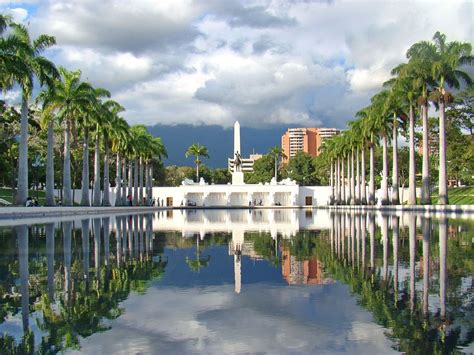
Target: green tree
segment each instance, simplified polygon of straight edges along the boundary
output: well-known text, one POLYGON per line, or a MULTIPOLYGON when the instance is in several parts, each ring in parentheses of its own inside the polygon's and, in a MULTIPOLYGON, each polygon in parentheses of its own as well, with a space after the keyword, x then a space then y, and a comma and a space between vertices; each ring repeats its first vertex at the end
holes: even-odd
POLYGON ((278 173, 279 163, 281 158, 286 158, 285 154, 283 153, 283 149, 280 147, 276 146, 272 148, 271 148, 268 154, 274 158, 274 175, 275 181, 278 181, 278 173))
POLYGON ((270 182, 273 176, 274 170, 274 157, 268 154, 266 154, 261 158, 255 161, 253 169, 254 169, 253 173, 245 173, 244 177, 246 183, 254 184, 270 182))
MULTIPOLYGON (((37 78, 41 86, 46 85, 52 88, 54 78, 58 77, 58 73, 54 64, 46 58, 41 56, 41 52, 56 43, 54 37, 42 34, 32 41, 26 27, 20 24, 12 23, 10 25, 12 31, 8 39, 2 40, 0 53, 1 60, 7 69, 2 69, 2 76, 1 80, 3 88, 7 88, 15 82, 20 85, 22 93, 21 116, 21 127, 19 147, 18 178, 17 191, 15 202, 18 205, 23 205, 28 195, 28 108, 29 110, 28 102, 32 94, 34 83, 34 78, 37 78), (14 46, 9 49, 4 47, 9 44, 14 46), (13 60, 4 60, 8 58, 13 60)), ((1 27, 4 28, 7 23, 3 17, 1 27)))
POLYGON ((199 143, 195 143, 188 147, 187 151, 185 152, 185 156, 187 159, 190 155, 195 157, 196 171, 196 182, 199 182, 199 167, 202 162, 200 158, 201 157, 205 157, 209 158, 208 149, 204 146, 200 145, 199 143))
POLYGON ((438 104, 439 112, 439 155, 438 204, 444 205, 448 204, 447 175, 446 146, 446 125, 445 110, 446 104, 452 99, 452 94, 448 91, 450 88, 459 89, 462 82, 468 85, 472 85, 472 79, 468 73, 459 68, 464 65, 471 65, 474 61, 474 56, 472 56, 472 46, 470 43, 452 42, 446 42, 446 35, 436 32, 433 38, 434 44, 436 48, 436 55, 431 67, 433 76, 437 82, 437 86, 431 97, 432 100, 438 104))
POLYGON ((291 158, 289 162, 285 168, 285 172, 286 176, 297 182, 298 184, 303 186, 308 185, 319 185, 321 182, 316 169, 314 158, 310 155, 306 153, 302 152, 297 152, 297 154, 291 158))

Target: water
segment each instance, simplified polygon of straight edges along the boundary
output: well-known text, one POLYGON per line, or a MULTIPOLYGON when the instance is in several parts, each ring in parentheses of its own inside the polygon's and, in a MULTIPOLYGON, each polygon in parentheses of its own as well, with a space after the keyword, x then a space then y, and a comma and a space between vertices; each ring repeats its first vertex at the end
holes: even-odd
POLYGON ((413 353, 474 352, 473 280, 474 268, 474 219, 445 219, 407 214, 397 216, 297 210, 201 210, 159 212, 154 214, 63 220, 42 220, 40 224, 20 225, 18 221, 1 221, 0 234, 2 246, 0 261, 0 353, 59 352, 95 354, 100 353, 332 353, 373 354, 402 352, 413 353))

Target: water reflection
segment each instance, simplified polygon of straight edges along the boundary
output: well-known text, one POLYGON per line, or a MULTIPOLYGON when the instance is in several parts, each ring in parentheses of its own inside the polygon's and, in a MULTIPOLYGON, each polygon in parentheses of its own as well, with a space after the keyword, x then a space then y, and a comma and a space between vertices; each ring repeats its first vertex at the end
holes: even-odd
MULTIPOLYGON (((21 225, 0 230, 4 247, 0 265, 1 275, 0 302, 2 314, 0 345, 1 353, 56 352, 74 349, 93 353, 89 345, 117 338, 121 322, 131 322, 139 328, 143 321, 140 309, 160 313, 166 308, 166 321, 176 325, 176 319, 188 319, 178 309, 198 298, 207 309, 196 308, 196 317, 187 324, 202 327, 203 315, 210 312, 222 322, 232 314, 246 314, 245 324, 269 324, 278 319, 286 334, 292 334, 293 342, 304 344, 296 352, 329 352, 352 351, 362 344, 367 352, 374 352, 377 344, 384 344, 384 331, 395 350, 410 353, 450 352, 471 343, 474 337, 472 247, 473 222, 411 214, 389 215, 354 212, 302 211, 298 210, 222 211, 218 210, 96 217, 31 226, 21 225), (316 336, 323 328, 331 340, 341 331, 343 335, 339 351, 316 336), (346 322, 363 319, 365 323, 350 330, 379 335, 371 337, 347 335, 346 322), (21 321, 21 332, 15 330, 16 320, 21 321), (342 317, 340 307, 351 311, 342 317), (105 331, 99 339, 92 335, 105 331), (348 307, 355 297, 358 303, 348 307), (353 295, 346 294, 345 284, 353 295), (288 320, 281 315, 288 311, 288 320), (133 297, 131 305, 125 301, 133 297)), ((211 351, 206 345, 213 339, 209 334, 196 337, 180 334, 181 342, 189 345, 182 352, 211 351)), ((252 334, 242 352, 266 351, 254 342, 252 334)), ((218 338, 230 340, 222 332, 227 326, 214 327, 206 324, 218 338)), ((269 339, 275 335, 269 331, 268 339, 262 335, 258 341, 278 353, 269 339)), ((159 343, 169 352, 178 352, 181 345, 159 343)), ((173 339, 171 328, 163 331, 173 339)), ((124 340, 134 344, 130 336, 124 335, 124 340)), ((164 334, 150 335, 154 341, 164 334)), ((240 329, 243 323, 234 323, 235 329, 240 329)), ((288 340, 277 344, 283 347, 289 344, 288 340)), ((388 349, 376 348, 380 353, 388 349)))

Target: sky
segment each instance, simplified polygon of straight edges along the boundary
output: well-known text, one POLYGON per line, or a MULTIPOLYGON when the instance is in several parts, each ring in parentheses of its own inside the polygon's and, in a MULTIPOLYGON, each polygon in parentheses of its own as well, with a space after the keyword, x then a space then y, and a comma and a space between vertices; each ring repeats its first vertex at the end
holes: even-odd
MULTIPOLYGON (((369 103, 371 97, 390 76, 391 69, 405 60, 405 52, 414 42, 431 39, 437 30, 446 34, 449 40, 474 42, 474 1, 431 1, 257 0, 88 0, 0 1, 0 12, 12 14, 16 20, 28 26, 33 37, 43 33, 56 36, 57 44, 45 54, 56 63, 72 70, 81 69, 83 79, 111 91, 112 97, 127 108, 123 115, 130 124, 142 123, 147 125, 166 124, 218 125, 229 129, 237 119, 244 127, 261 128, 284 125, 317 126, 344 128, 346 122, 354 118, 356 112, 369 103)), ((6 95, 11 101, 20 96, 15 91, 6 95)))

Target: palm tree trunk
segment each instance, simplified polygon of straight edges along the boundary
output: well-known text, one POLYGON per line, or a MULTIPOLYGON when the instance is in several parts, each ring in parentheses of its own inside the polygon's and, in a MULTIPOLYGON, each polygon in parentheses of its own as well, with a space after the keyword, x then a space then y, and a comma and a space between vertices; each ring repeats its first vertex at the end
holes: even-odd
POLYGON ((150 193, 152 197, 153 194, 153 166, 154 165, 150 164, 150 193))
POLYGON ((421 200, 421 204, 425 205, 427 204, 431 204, 430 191, 430 182, 429 159, 429 136, 428 113, 428 108, 426 103, 421 106, 422 119, 423 133, 423 150, 422 173, 422 181, 421 200))
POLYGON ((116 191, 115 206, 120 206, 122 203, 122 198, 121 194, 122 190, 121 182, 122 184, 121 169, 122 171, 120 152, 117 152, 116 163, 116 180, 115 178, 116 184, 115 182, 116 187, 116 191))
POLYGON ((439 103, 439 182, 438 195, 439 193, 438 202, 439 205, 447 205, 448 203, 447 171, 446 152, 446 140, 445 117, 445 104, 442 98, 439 103))
POLYGON ((103 200, 102 205, 105 206, 110 206, 110 191, 109 164, 109 148, 108 141, 107 137, 104 136, 104 170, 103 191, 104 189, 103 196, 103 200))
POLYGON ((126 201, 127 193, 127 187, 126 183, 127 177, 127 163, 126 158, 123 158, 122 167, 122 181, 123 179, 122 186, 122 195, 121 205, 126 205, 127 199, 126 201))
MULTIPOLYGON (((131 160, 129 160, 128 167, 128 196, 132 196, 133 198, 133 161, 131 160)), ((127 200, 127 205, 128 203, 128 198, 127 200)))
POLYGON ((99 132, 97 132, 96 135, 95 149, 94 164, 94 188, 93 205, 96 206, 101 206, 101 200, 100 179, 100 159, 99 132))
POLYGON ((197 157, 196 162, 196 182, 199 183, 199 161, 197 157))
POLYGON ((277 182, 277 178, 278 164, 278 158, 275 154, 274 160, 275 158, 275 165, 274 172, 275 182, 277 182))
POLYGON ((414 127, 414 116, 413 107, 414 106, 410 105, 409 114, 409 188, 408 205, 416 205, 416 173, 415 152, 414 127))
POLYGON ((360 199, 361 191, 360 186, 361 182, 360 177, 360 161, 359 148, 357 148, 356 151, 356 173, 355 198, 356 204, 360 204, 360 199))
POLYGON ((89 171, 89 131, 88 127, 85 127, 84 130, 83 152, 82 173, 82 181, 81 202, 81 206, 90 206, 90 199, 89 195, 90 190, 89 181, 90 176, 89 171))
POLYGON ((145 161, 144 167, 145 185, 145 201, 144 205, 149 206, 149 202, 150 198, 149 193, 149 166, 148 161, 145 161))
POLYGON ((139 203, 140 205, 144 205, 143 200, 143 195, 144 197, 143 190, 143 176, 144 172, 143 159, 140 155, 139 162, 139 203))
POLYGON ((139 167, 139 163, 138 158, 135 158, 134 163, 134 197, 133 195, 134 201, 134 205, 137 206, 138 206, 139 203, 138 198, 138 187, 139 183, 138 182, 138 178, 139 174, 138 173, 139 167))
POLYGON ((355 180, 354 161, 354 148, 351 148, 350 163, 350 197, 349 201, 350 205, 354 205, 356 204, 355 195, 355 180))
POLYGON ((333 159, 331 159, 330 164, 330 182, 331 192, 329 204, 331 205, 334 203, 335 191, 334 181, 333 177, 334 171, 334 163, 333 159))
POLYGON ((338 157, 336 161, 336 199, 335 204, 338 205, 340 204, 341 198, 341 179, 340 162, 340 158, 338 157))
POLYGON ((382 138, 383 154, 383 163, 382 180, 381 187, 382 191, 381 204, 386 206, 389 202, 388 195, 388 166, 387 145, 387 139, 386 134, 383 134, 382 138))
POLYGON ((62 206, 73 206, 71 187, 71 161, 70 146, 71 124, 70 120, 66 118, 66 124, 64 144, 64 154, 63 177, 63 197, 62 206))
POLYGON ((342 158, 341 159, 341 200, 341 204, 345 205, 346 203, 346 190, 345 171, 345 157, 344 157, 342 158))
POLYGON ((397 119, 394 115, 393 125, 392 150, 393 155, 392 172, 392 205, 396 205, 400 204, 399 197, 399 186, 398 163, 398 144, 397 140, 398 136, 397 119))
POLYGON ((375 186, 374 165, 374 146, 373 137, 370 142, 369 153, 369 194, 368 198, 369 197, 368 201, 369 205, 375 205, 375 186))
POLYGON ((20 206, 24 206, 26 202, 28 195, 28 126, 28 98, 24 92, 22 96, 21 117, 21 128, 20 133, 19 152, 18 169, 17 184, 17 188, 15 200, 15 204, 20 206))
POLYGON ((365 160, 365 148, 364 146, 361 150, 361 189, 360 204, 365 205, 367 204, 366 195, 366 182, 365 165, 366 167, 365 160))
POLYGON ((45 202, 45 206, 55 206, 54 195, 54 121, 50 120, 48 123, 47 144, 47 155, 46 178, 46 187, 45 202))

